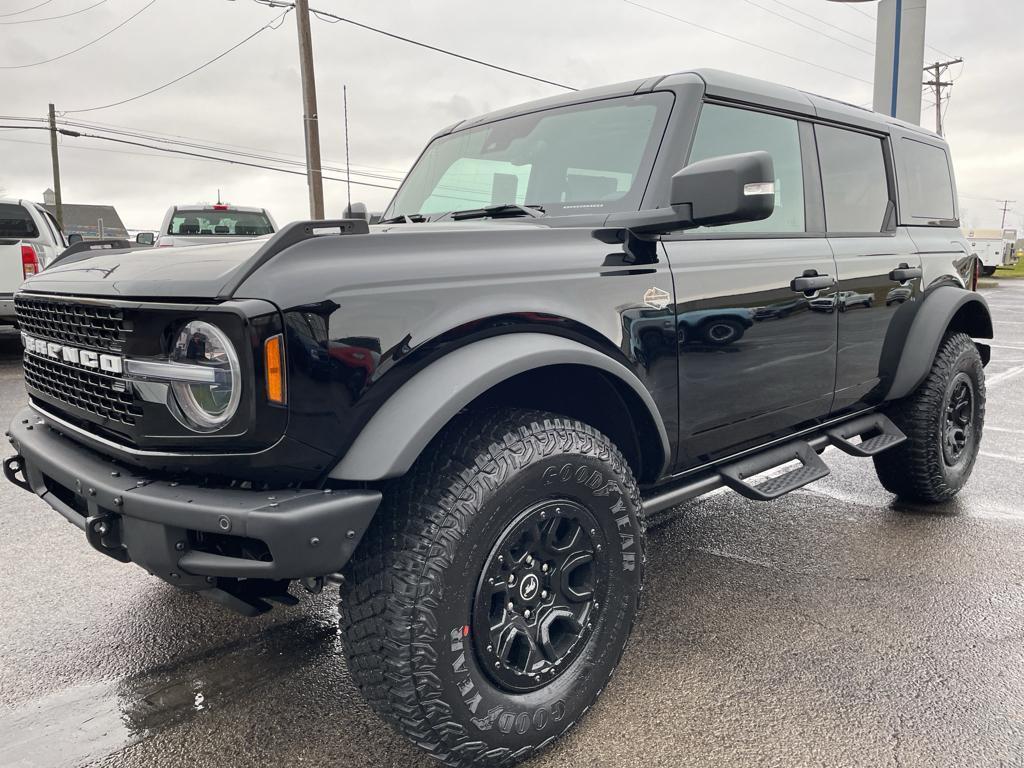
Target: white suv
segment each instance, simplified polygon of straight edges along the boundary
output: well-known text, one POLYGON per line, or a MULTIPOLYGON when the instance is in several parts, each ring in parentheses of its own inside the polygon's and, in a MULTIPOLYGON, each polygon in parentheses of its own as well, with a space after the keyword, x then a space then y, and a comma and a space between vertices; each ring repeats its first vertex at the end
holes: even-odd
POLYGON ((267 210, 263 208, 233 206, 226 204, 173 205, 167 212, 154 242, 155 247, 187 246, 235 241, 273 234, 277 228, 273 219, 267 210))

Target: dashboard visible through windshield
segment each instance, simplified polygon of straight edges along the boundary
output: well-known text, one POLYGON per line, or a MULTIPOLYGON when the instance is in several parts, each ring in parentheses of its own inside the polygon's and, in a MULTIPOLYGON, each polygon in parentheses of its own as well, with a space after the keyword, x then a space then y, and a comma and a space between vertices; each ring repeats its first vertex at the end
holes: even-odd
POLYGON ((454 211, 505 205, 537 207, 549 215, 594 212, 607 213, 637 209, 661 139, 673 97, 668 93, 650 93, 546 110, 516 116, 439 137, 428 146, 397 193, 384 218, 423 216, 430 220, 454 211))

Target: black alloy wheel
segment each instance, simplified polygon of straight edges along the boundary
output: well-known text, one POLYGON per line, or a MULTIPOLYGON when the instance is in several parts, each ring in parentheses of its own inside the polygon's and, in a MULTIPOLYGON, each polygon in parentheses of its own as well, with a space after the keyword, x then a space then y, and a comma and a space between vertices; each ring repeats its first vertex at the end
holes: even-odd
POLYGON ((607 541, 593 514, 579 503, 565 498, 538 503, 517 516, 500 534, 484 566, 477 587, 473 611, 473 634, 475 650, 489 677, 504 690, 522 692, 538 689, 554 680, 575 660, 593 629, 592 619, 606 599, 607 585, 601 574, 606 568, 607 541))
POLYGON ((973 383, 969 375, 961 371, 953 379, 948 387, 945 406, 945 416, 943 440, 943 455, 947 466, 955 466, 961 459, 974 439, 974 403, 975 397, 973 383))

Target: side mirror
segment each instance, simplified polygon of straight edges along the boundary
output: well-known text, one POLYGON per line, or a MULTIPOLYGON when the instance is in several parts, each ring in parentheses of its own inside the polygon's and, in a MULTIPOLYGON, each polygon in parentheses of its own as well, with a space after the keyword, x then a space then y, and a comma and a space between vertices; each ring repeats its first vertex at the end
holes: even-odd
POLYGON ((360 219, 369 221, 369 215, 367 207, 365 203, 357 202, 349 205, 344 209, 343 218, 348 219, 360 219))
POLYGON ((696 227, 763 220, 773 215, 775 200, 774 168, 771 157, 765 150, 710 158, 687 165, 672 176, 670 191, 670 207, 644 210, 610 215, 606 222, 606 227, 622 227, 639 234, 662 234, 696 227))
POLYGON ((73 233, 67 236, 67 241, 69 245, 73 245, 77 243, 82 242, 83 236, 79 233, 73 233))
POLYGON ((693 226, 701 226, 758 221, 770 217, 774 210, 775 199, 774 168, 771 156, 765 150, 718 157, 696 162, 683 168, 672 177, 670 201, 673 208, 688 205, 693 226))
POLYGON ((154 233, 150 232, 137 233, 135 240, 137 244, 148 246, 152 246, 155 240, 154 233))

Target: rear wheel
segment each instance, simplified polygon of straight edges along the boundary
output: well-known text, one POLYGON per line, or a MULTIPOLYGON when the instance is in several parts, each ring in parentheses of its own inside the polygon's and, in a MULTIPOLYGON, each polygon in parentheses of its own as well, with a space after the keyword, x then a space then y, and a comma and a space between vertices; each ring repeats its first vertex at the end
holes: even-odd
POLYGON ((985 388, 983 364, 974 342, 966 334, 956 333, 943 339, 929 375, 913 394, 893 405, 887 413, 908 437, 907 442, 874 457, 875 468, 884 488, 908 501, 930 503, 943 502, 953 497, 969 479, 979 450, 985 416, 985 388))
POLYGON ((983 276, 988 277, 994 276, 996 273, 997 267, 993 266, 983 266, 981 269, 983 276))
POLYGON ((636 615, 642 579, 644 535, 638 487, 620 452, 607 438, 586 424, 540 412, 509 411, 463 417, 443 433, 409 473, 384 494, 386 501, 349 566, 340 606, 351 675, 375 710, 419 746, 451 766, 507 764, 535 753, 573 725, 602 691, 619 660, 636 615))

